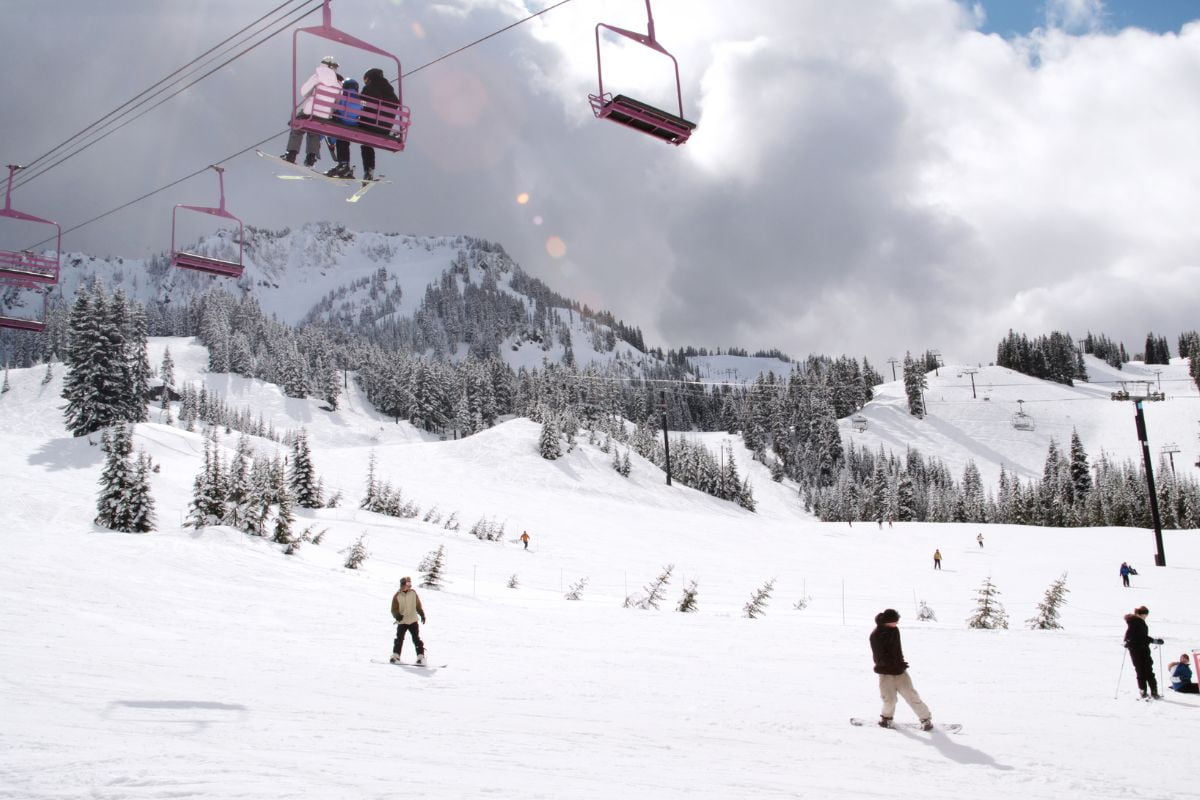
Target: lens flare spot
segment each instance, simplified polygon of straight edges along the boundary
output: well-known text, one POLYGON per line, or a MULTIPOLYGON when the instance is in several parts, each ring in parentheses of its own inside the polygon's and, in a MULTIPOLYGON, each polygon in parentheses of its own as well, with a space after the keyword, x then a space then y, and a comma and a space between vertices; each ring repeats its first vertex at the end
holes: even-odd
POLYGON ((518 194, 516 198, 516 202, 521 205, 524 205, 528 203, 530 198, 528 193, 524 192, 518 194))
POLYGON ((560 237, 551 235, 546 241, 545 247, 548 254, 554 258, 561 258, 566 254, 567 248, 565 243, 560 237))
POLYGON ((418 38, 425 38, 426 32, 424 28, 419 21, 413 21, 411 25, 411 29, 414 35, 418 38))
POLYGON ((533 224, 539 226, 543 224, 543 217, 540 215, 535 215, 532 219, 533 224))

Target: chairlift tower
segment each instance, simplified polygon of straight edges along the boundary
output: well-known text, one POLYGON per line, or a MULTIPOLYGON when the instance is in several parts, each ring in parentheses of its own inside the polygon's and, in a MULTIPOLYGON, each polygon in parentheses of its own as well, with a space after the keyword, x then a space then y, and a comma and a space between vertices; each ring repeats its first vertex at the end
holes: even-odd
POLYGON ((855 414, 851 420, 853 428, 856 432, 865 432, 868 428, 868 421, 866 417, 860 414, 855 414))
POLYGON ((897 358, 893 357, 889 357, 886 362, 891 365, 893 377, 893 381, 897 380, 896 375, 896 364, 900 362, 897 358))
POLYGON ((1153 468, 1143 407, 1144 402, 1157 402, 1166 399, 1162 393, 1151 391, 1149 380, 1144 381, 1122 381, 1122 391, 1111 394, 1114 401, 1133 401, 1135 406, 1135 425, 1142 450, 1157 550, 1155 557, 1155 566, 1166 567, 1161 521, 1153 472, 1153 468), (1144 391, 1138 391, 1138 387, 1144 387, 1144 391))
POLYGON ((1173 458, 1174 454, 1181 452, 1180 447, 1174 443, 1168 443, 1163 445, 1161 453, 1169 456, 1171 469, 1173 476, 1175 473, 1174 461, 1173 458))
POLYGON ((977 374, 978 370, 974 368, 968 368, 963 370, 963 374, 969 375, 971 380, 972 390, 973 399, 977 399, 976 390, 974 379, 974 375, 977 374))

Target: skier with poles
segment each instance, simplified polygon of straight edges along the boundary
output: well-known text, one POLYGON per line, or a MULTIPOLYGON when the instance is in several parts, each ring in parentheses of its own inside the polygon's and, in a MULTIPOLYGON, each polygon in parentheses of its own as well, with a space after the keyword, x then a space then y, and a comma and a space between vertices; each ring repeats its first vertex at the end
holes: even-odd
POLYGON ((1143 605, 1124 617, 1127 625, 1124 642, 1136 671, 1137 684, 1143 699, 1163 699, 1159 693, 1150 646, 1151 644, 1162 645, 1164 640, 1149 635, 1146 619, 1149 613, 1148 608, 1143 605))

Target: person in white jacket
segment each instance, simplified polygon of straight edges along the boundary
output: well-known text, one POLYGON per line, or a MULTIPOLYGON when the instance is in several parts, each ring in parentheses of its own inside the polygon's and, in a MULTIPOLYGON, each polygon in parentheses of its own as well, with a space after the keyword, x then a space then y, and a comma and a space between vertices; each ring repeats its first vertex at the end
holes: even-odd
MULTIPOLYGON (((335 58, 327 56, 318 64, 314 73, 301 87, 301 93, 304 98, 296 118, 307 118, 311 117, 326 119, 331 118, 334 102, 341 92, 342 80, 337 72, 338 64, 335 58), (319 97, 316 90, 318 86, 326 86, 333 94, 322 93, 319 97)), ((307 131, 305 166, 313 167, 318 159, 322 136, 316 132, 307 131)), ((294 164, 298 154, 301 138, 306 132, 294 128, 290 131, 286 153, 280 157, 294 164)))

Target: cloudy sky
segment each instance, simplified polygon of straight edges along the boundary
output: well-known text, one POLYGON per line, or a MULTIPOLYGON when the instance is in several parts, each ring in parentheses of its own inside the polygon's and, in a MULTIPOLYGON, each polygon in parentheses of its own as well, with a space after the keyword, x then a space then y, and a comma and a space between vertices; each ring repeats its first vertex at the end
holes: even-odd
MULTIPOLYGON (((407 77, 402 90, 413 119, 407 152, 380 155, 380 170, 394 181, 352 207, 331 184, 283 182, 254 154, 224 159, 286 127, 292 69, 292 36, 279 35, 107 138, 14 191, 14 206, 73 227, 216 161, 225 163, 229 207, 248 224, 272 229, 329 219, 357 229, 426 234, 471 234, 500 242, 529 271, 563 293, 640 326, 651 344, 780 348, 796 356, 817 352, 885 357, 936 347, 950 360, 988 361, 1006 330, 1105 332, 1139 351, 1147 330, 1171 337, 1200 326, 1200 22, 1200 6, 1184 0, 752 0, 654 0, 657 39, 680 61, 685 116, 699 125, 691 141, 678 148, 592 117, 586 95, 596 90, 595 23, 645 30, 645 4, 636 0, 573 0, 541 17, 407 77)), ((29 163, 283 1, 210 0, 206 2, 9 0, 0 65, 8 95, 0 131, 7 161, 29 163)), ((399 55, 409 71, 550 4, 549 0, 334 0, 334 25, 399 55)), ((139 257, 168 249, 173 203, 215 204, 216 184, 208 173, 67 234, 63 249, 139 257)), ((605 87, 666 108, 675 101, 669 60, 633 43, 603 41, 605 87)), ((346 74, 359 76, 379 59, 301 36, 301 73, 332 52, 346 74)), ((282 152, 282 134, 264 148, 282 152)))

